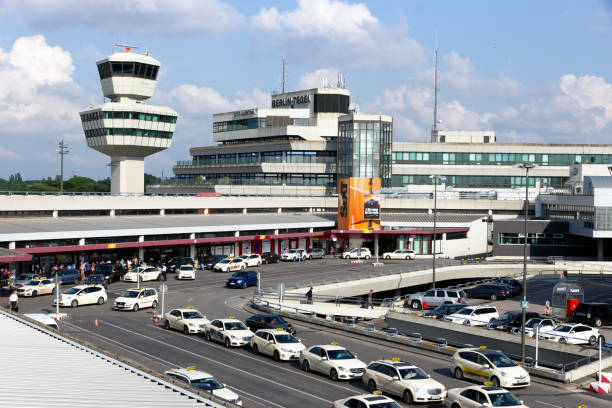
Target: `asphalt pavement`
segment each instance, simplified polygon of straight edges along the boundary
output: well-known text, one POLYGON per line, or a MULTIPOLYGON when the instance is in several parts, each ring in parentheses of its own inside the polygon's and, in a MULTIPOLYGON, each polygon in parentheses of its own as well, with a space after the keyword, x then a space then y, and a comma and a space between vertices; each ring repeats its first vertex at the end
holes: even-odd
MULTIPOLYGON (((136 285, 122 282, 112 284, 108 291, 109 299, 106 304, 62 309, 69 317, 60 323, 61 330, 88 341, 111 352, 160 372, 178 366, 184 367, 193 365, 212 374, 240 394, 246 407, 329 407, 332 401, 367 391, 361 382, 333 382, 325 376, 304 372, 293 362, 277 363, 265 356, 255 355, 247 348, 227 349, 221 344, 208 342, 200 335, 187 336, 177 331, 166 330, 152 320, 153 310, 146 309, 135 312, 120 312, 111 310, 112 301, 125 289, 136 285), (98 327, 93 326, 98 318, 98 327)), ((368 338, 339 332, 316 326, 300 324, 295 324, 299 336, 305 345, 326 344, 335 341, 355 352, 366 363, 374 359, 398 357, 418 365, 448 388, 468 386, 471 382, 455 380, 450 374, 448 356, 408 348, 384 342, 372 341, 368 338)), ((165 309, 192 306, 200 311, 210 319, 232 315, 245 320, 250 314, 244 307, 256 289, 229 289, 224 287, 225 280, 230 274, 205 272, 198 272, 196 281, 177 281, 171 273, 167 284, 169 289, 165 301, 165 309)), ((372 266, 351 264, 339 259, 326 259, 297 263, 287 263, 260 266, 263 285, 270 286, 340 276, 372 270, 372 266)), ((527 389, 512 391, 529 406, 545 408, 577 407, 582 404, 590 408, 609 407, 609 402, 579 390, 567 389, 558 384, 533 382, 527 389)), ((20 313, 54 312, 51 295, 20 300, 20 313)), ((388 266, 395 268, 405 267, 407 261, 389 261, 388 266)), ((160 287, 158 282, 147 283, 142 286, 160 287)), ((156 312, 161 312, 161 301, 156 312)))

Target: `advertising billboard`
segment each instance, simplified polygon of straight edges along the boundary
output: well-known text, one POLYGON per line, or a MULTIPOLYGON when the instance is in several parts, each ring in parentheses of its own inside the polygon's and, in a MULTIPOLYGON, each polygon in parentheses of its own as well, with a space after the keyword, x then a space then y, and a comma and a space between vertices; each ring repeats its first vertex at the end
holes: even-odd
POLYGON ((338 229, 380 229, 380 198, 381 178, 356 178, 339 178, 338 183, 338 229))

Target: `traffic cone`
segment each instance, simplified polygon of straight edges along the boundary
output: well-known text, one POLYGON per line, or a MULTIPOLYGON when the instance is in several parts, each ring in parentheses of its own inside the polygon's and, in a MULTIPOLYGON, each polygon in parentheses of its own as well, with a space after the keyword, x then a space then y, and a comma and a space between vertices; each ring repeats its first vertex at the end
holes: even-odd
POLYGON ((97 317, 94 322, 94 327, 98 327, 99 325, 97 317))
POLYGON ((159 324, 159 316, 156 314, 154 318, 154 324, 157 324, 155 325, 159 324))

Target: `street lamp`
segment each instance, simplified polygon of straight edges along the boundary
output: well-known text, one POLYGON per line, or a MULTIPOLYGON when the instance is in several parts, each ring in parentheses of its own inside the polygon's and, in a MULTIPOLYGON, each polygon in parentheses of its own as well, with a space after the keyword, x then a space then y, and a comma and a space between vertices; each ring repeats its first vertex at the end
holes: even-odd
POLYGON ((534 163, 526 162, 517 164, 513 167, 518 168, 525 169, 525 181, 526 185, 525 192, 525 198, 524 233, 523 256, 522 297, 521 307, 522 311, 521 336, 521 362, 525 363, 525 335, 526 305, 526 287, 527 265, 527 250, 528 228, 528 210, 529 200, 528 196, 529 180, 529 170, 540 166, 534 163))
POLYGON ((437 220, 437 188, 438 182, 446 182, 446 176, 434 175, 430 175, 429 177, 434 183, 434 211, 433 234, 433 240, 432 253, 432 288, 436 288, 436 275, 435 277, 436 268, 436 242, 437 220))

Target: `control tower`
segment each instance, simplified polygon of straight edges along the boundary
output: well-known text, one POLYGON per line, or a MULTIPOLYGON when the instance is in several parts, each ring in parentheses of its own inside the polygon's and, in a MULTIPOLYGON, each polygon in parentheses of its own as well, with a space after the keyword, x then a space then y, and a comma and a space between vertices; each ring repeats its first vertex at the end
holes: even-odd
POLYGON ((144 193, 144 158, 155 153, 170 147, 178 115, 173 109, 163 106, 146 105, 146 100, 153 95, 160 62, 148 55, 135 53, 130 46, 121 46, 125 49, 97 62, 97 67, 104 96, 111 101, 102 104, 89 107, 80 113, 82 123, 88 146, 111 157, 111 193, 121 194, 144 193))

